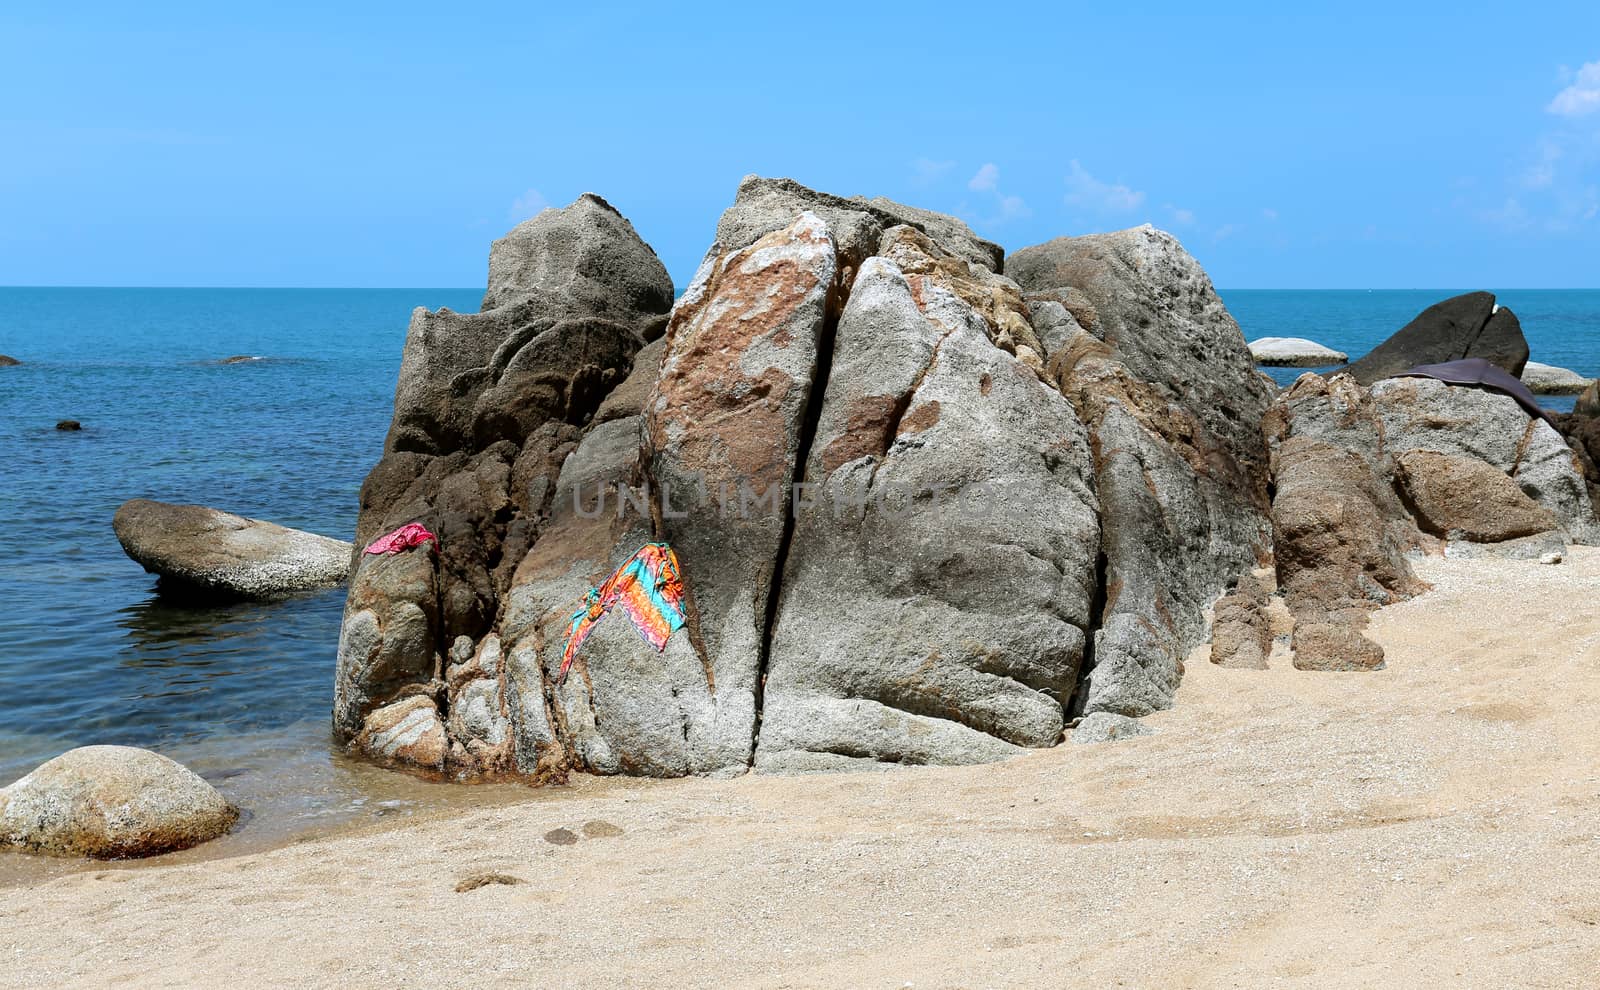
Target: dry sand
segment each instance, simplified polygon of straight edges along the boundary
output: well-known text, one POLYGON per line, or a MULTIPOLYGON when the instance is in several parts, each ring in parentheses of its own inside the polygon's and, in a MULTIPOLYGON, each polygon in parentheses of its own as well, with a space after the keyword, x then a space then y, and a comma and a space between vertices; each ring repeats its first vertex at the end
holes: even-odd
POLYGON ((1437 590, 1377 615, 1372 632, 1388 650, 1388 669, 1365 674, 1225 670, 1192 662, 1176 709, 1148 719, 1158 735, 1094 746, 1065 745, 1001 765, 801 778, 577 782, 559 799, 483 808, 227 859, 88 871, 0 891, 0 986, 679 987, 1594 987, 1600 975, 1600 550, 1577 549, 1562 563, 1428 560, 1420 569, 1437 590), (456 892, 461 880, 488 870, 524 881, 456 892))

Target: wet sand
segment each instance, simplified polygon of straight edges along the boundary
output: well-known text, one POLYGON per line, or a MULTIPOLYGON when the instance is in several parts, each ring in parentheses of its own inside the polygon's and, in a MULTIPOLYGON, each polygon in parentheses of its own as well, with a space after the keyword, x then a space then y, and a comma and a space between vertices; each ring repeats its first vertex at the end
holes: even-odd
POLYGON ((1563 563, 1428 560, 1419 567, 1436 591, 1377 614, 1371 631, 1388 650, 1388 669, 1364 674, 1221 670, 1195 656, 1175 709, 1149 718, 1156 735, 1106 745, 1058 747, 1000 765, 835 776, 666 781, 588 780, 509 801, 485 796, 269 850, 14 879, 0 894, 0 986, 178 986, 905 987, 1077 986, 1244 987, 1593 986, 1600 966, 1600 550, 1575 549, 1563 563), (456 889, 482 872, 522 881, 456 889))

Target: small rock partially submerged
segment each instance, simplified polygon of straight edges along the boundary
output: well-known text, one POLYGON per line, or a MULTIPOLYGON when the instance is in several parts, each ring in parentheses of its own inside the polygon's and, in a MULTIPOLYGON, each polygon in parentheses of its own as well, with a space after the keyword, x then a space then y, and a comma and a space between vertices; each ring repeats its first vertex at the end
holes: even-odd
POLYGON ((147 750, 123 746, 87 746, 62 754, 0 791, 0 845, 59 855, 106 859, 137 858, 188 848, 226 833, 239 814, 209 783, 173 760, 147 750))
POLYGON ((116 513, 112 526, 127 555, 146 569, 182 589, 243 598, 264 598, 344 584, 353 548, 350 543, 196 505, 181 505, 138 499, 125 503, 116 513))
POLYGON ((1257 365, 1277 367, 1322 367, 1346 364, 1349 355, 1307 339, 1290 337, 1263 337, 1248 343, 1251 354, 1257 365))
POLYGON ((218 363, 226 365, 242 364, 256 362, 264 360, 262 356, 242 355, 235 355, 223 359, 218 363))
POLYGON ((0 367, 8 367, 20 365, 22 362, 8 355, 0 354, 0 367))
POLYGON ((1593 381, 1571 370, 1536 362, 1529 361, 1525 366, 1520 377, 1529 390, 1537 394, 1577 395, 1583 393, 1593 381))
POLYGON ((71 432, 80 431, 82 427, 81 423, 76 420, 69 419, 58 421, 55 426, 56 431, 71 432))

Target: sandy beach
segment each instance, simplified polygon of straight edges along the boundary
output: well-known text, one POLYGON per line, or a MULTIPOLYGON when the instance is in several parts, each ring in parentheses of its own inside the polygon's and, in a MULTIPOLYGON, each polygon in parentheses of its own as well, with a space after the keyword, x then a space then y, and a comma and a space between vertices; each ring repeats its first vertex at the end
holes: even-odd
POLYGON ((1108 745, 1065 745, 1004 764, 839 776, 575 781, 562 796, 419 819, 233 858, 86 870, 30 886, 13 886, 0 896, 4 986, 533 986, 902 987, 1089 986, 1233 987, 1591 986, 1600 967, 1600 731, 1600 549, 1574 548, 1564 564, 1428 559, 1418 569, 1436 590, 1377 614, 1371 633, 1388 650, 1388 669, 1373 673, 1223 670, 1193 657, 1175 709, 1149 718, 1156 735, 1108 745), (522 881, 456 889, 483 872, 522 881))

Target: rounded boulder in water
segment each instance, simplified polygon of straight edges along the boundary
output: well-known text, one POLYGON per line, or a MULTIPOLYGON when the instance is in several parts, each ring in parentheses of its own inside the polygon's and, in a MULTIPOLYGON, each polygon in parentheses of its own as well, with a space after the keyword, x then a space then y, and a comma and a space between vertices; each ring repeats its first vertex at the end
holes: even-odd
POLYGON ((123 746, 89 746, 67 751, 0 791, 0 844, 48 854, 106 859, 137 858, 188 848, 224 834, 238 818, 238 811, 209 783, 173 760, 147 750, 123 746))

